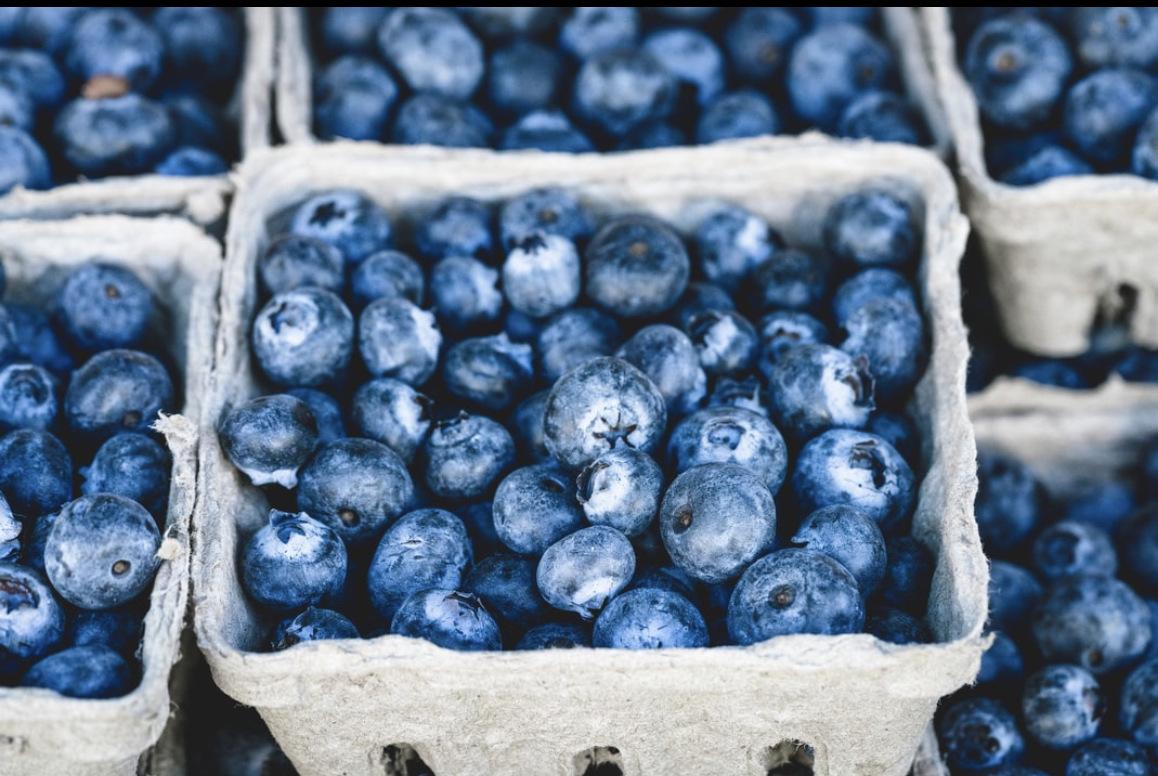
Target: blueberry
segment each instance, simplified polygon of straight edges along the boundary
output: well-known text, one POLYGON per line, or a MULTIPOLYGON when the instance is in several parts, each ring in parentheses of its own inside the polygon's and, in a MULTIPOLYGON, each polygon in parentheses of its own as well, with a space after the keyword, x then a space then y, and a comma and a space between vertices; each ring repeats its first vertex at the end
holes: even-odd
POLYGON ((344 260, 340 251, 334 246, 319 239, 302 234, 284 233, 273 238, 259 257, 257 270, 263 292, 271 296, 297 289, 303 286, 317 286, 338 294, 342 293, 345 285, 344 260))
POLYGON ((70 616, 66 641, 69 646, 87 646, 100 645, 110 647, 126 658, 134 657, 141 647, 144 628, 144 622, 140 606, 131 601, 127 606, 103 610, 76 609, 70 616))
POLYGON ((494 529, 498 537, 507 548, 522 555, 540 556, 549 546, 582 527, 584 516, 577 501, 575 484, 571 478, 552 462, 517 468, 500 481, 494 493, 493 508, 494 529))
POLYGON ((755 364, 758 354, 759 338, 754 326, 740 313, 733 309, 705 310, 691 316, 686 325, 686 330, 693 342, 701 365, 706 373, 713 378, 726 377, 742 377, 750 373, 755 364))
POLYGON ((1073 62, 1064 39, 1050 24, 1027 15, 1012 15, 985 22, 970 36, 965 53, 964 73, 976 97, 981 117, 995 125, 1013 129, 1028 129, 1045 122, 1059 104, 1073 68, 1073 62))
POLYGON ((834 131, 845 108, 856 96, 867 90, 888 87, 895 75, 895 65, 892 54, 884 44, 864 28, 853 24, 839 23, 817 28, 799 38, 793 47, 787 66, 785 81, 794 110, 801 118, 830 134, 834 131))
POLYGON ((304 286, 276 294, 259 309, 252 326, 251 340, 254 356, 263 374, 275 384, 286 387, 317 387, 333 383, 344 375, 353 354, 355 321, 353 315, 339 296, 333 292, 316 286, 304 286))
POLYGON ((100 99, 75 99, 67 103, 56 115, 53 126, 53 138, 61 156, 71 169, 81 176, 94 178, 115 175, 134 175, 149 172, 175 148, 177 143, 177 130, 169 111, 160 103, 136 93, 100 99))
POLYGON ((736 292, 742 283, 784 246, 784 239, 764 218, 741 206, 729 203, 715 209, 697 225, 694 238, 699 268, 708 281, 718 285, 730 292, 736 292))
POLYGON ((560 25, 558 46, 578 60, 583 61, 603 52, 632 45, 637 41, 640 29, 639 9, 635 7, 574 7, 571 13, 560 25))
POLYGON ((80 497, 64 506, 52 525, 44 550, 46 573, 55 590, 69 603, 91 609, 106 609, 124 604, 143 592, 151 583, 161 560, 157 554, 162 542, 157 520, 141 505, 129 498, 109 493, 98 493, 80 497))
POLYGON ((593 230, 592 220, 576 197, 561 187, 538 187, 507 199, 500 208, 498 219, 498 227, 501 244, 505 250, 510 251, 532 234, 558 235, 578 244, 589 238, 593 230))
POLYGON ((1158 692, 1158 660, 1147 660, 1131 670, 1122 683, 1120 692, 1119 711, 1119 723, 1123 732, 1129 736, 1132 740, 1153 752, 1158 740, 1158 704, 1155 697, 1158 692))
POLYGON ((157 323, 158 309, 150 290, 132 269, 104 262, 90 261, 79 265, 69 272, 53 300, 53 314, 62 333, 74 347, 87 352, 117 348, 131 348, 141 344, 149 331, 157 323))
POLYGON ((372 254, 389 246, 393 232, 392 221, 379 205, 359 191, 344 189, 315 195, 295 208, 288 231, 317 238, 338 248, 348 264, 356 264, 372 254))
POLYGON ((678 417, 695 410, 703 401, 707 388, 707 378, 695 345, 685 333, 671 325, 657 323, 642 327, 619 348, 615 355, 637 367, 649 377, 664 397, 670 417, 678 417))
POLYGON ((215 151, 192 146, 178 146, 155 166, 153 171, 159 175, 190 177, 197 176, 222 175, 228 172, 230 165, 215 151))
POLYGON ((302 470, 297 490, 297 507, 330 527, 349 545, 357 545, 378 540, 382 533, 396 518, 412 509, 415 498, 414 484, 404 462, 395 452, 381 443, 368 438, 344 438, 321 446, 302 470))
POLYGON ((669 226, 652 216, 628 215, 611 219, 592 238, 585 251, 585 291, 593 302, 614 314, 628 318, 652 317, 664 313, 676 303, 686 288, 690 272, 690 260, 682 240, 669 226))
POLYGON ((21 535, 23 528, 21 521, 13 514, 12 510, 5 497, 0 492, 0 562, 17 560, 21 554, 21 535))
POLYGON ((462 585, 465 591, 477 596, 503 629, 504 639, 513 644, 531 628, 543 624, 556 612, 544 601, 539 592, 536 580, 537 560, 504 553, 489 556, 477 561, 466 575, 462 585))
POLYGON ((271 643, 271 651, 282 651, 300 643, 330 639, 360 638, 360 634, 356 626, 346 616, 335 610, 310 606, 300 613, 286 618, 277 624, 271 643))
POLYGON ((48 189, 52 184, 52 175, 47 155, 39 143, 27 132, 16 127, 0 126, 0 159, 4 160, 0 166, 0 194, 5 194, 19 186, 29 190, 48 189))
POLYGON ((1066 137, 1083 156, 1097 167, 1109 170, 1128 170, 1136 133, 1158 103, 1158 81, 1145 72, 1123 68, 1109 68, 1092 73, 1073 85, 1067 93, 1063 107, 1063 118, 1066 137))
POLYGON ((570 119, 559 110, 536 110, 524 115, 504 131, 498 149, 504 151, 532 149, 546 152, 575 154, 593 152, 595 148, 590 139, 572 124, 570 119))
POLYGON ((722 377, 716 380, 711 393, 708 397, 706 405, 708 408, 727 407, 733 407, 752 411, 767 417, 768 413, 766 406, 766 392, 761 380, 756 375, 750 375, 741 380, 727 377, 722 377))
POLYGON ((661 502, 658 521, 663 543, 675 565, 697 579, 713 584, 736 578, 757 558, 772 549, 776 536, 777 512, 772 496, 760 476, 745 467, 731 463, 703 463, 679 474, 670 484, 661 502))
POLYGON ((758 365, 762 373, 769 374, 773 364, 786 351, 801 344, 830 342, 828 328, 818 319, 807 313, 791 310, 780 310, 767 313, 759 321, 758 330, 760 337, 760 353, 758 365))
POLYGON ((322 391, 310 388, 292 388, 285 393, 302 401, 316 421, 318 429, 318 440, 321 445, 347 436, 343 414, 343 407, 330 395, 322 391))
POLYGON ((834 558, 852 573, 862 594, 866 599, 873 595, 885 578, 887 559, 886 543, 878 525, 868 513, 851 504, 837 504, 816 509, 804 519, 790 540, 791 545, 818 551, 834 558))
POLYGON ((1014 550, 1032 533, 1042 519, 1045 497, 1044 489, 1033 470, 1026 464, 1018 459, 982 444, 978 451, 978 491, 975 501, 975 514, 982 542, 987 552, 1002 557, 1014 550))
POLYGON ((1133 67, 1151 71, 1158 62, 1158 9, 1151 7, 1076 7, 1069 16, 1070 31, 1074 39, 1074 52, 1081 63, 1090 70, 1107 67, 1133 67))
POLYGON ((238 153, 235 124, 226 113, 223 106, 200 93, 184 91, 179 88, 162 94, 159 99, 171 115, 177 131, 177 148, 188 146, 214 151, 223 156, 232 158, 238 153))
POLYGON ((320 30, 321 39, 324 49, 334 55, 350 53, 365 54, 375 54, 377 50, 377 29, 390 11, 392 7, 326 7, 321 9, 320 30))
POLYGON ((516 443, 520 463, 524 465, 543 462, 551 458, 546 448, 543 435, 543 415, 550 390, 546 389, 535 393, 520 402, 506 423, 516 443))
POLYGON ((843 195, 829 207, 823 222, 823 241, 830 254, 839 261, 855 267, 889 267, 902 270, 912 266, 920 253, 922 241, 919 224, 911 206, 899 196, 883 189, 869 188, 843 195))
POLYGON ((419 306, 424 302, 426 281, 422 268, 414 259, 402 252, 388 249, 373 254, 358 264, 350 275, 349 290, 353 308, 360 312, 365 306, 382 297, 403 297, 419 306))
MULTIPOLYGON (((134 92, 147 93, 160 76, 164 56, 167 52, 166 42, 156 27, 124 8, 96 8, 80 17, 71 28, 68 42, 63 52, 63 60, 72 78, 83 83, 97 76, 114 76, 126 80, 134 92)), ((227 53, 236 57, 236 50, 227 53)), ((171 32, 173 19, 169 21, 171 32)))
POLYGON ((1031 614, 1044 596, 1044 586, 1028 568, 1008 561, 991 559, 988 587, 988 627, 1017 636, 1027 631, 1031 614))
POLYGON ((454 589, 459 588, 472 557, 472 547, 464 525, 456 515, 438 508, 424 508, 404 514, 388 528, 379 541, 368 570, 367 584, 371 601, 376 611, 390 621, 404 599, 415 591, 434 587, 454 589))
POLYGON ((795 310, 817 314, 829 295, 827 268, 817 255, 797 249, 781 248, 755 270, 752 277, 753 287, 749 292, 757 308, 763 312, 779 309, 795 310))
POLYGON ((1016 717, 997 701, 989 697, 979 696, 952 701, 938 721, 938 739, 947 762, 951 768, 958 768, 965 772, 988 772, 1001 766, 1019 764, 1025 752, 1025 740, 1017 724, 1016 717))
POLYGON ((389 13, 378 28, 378 43, 382 55, 411 90, 436 94, 456 99, 468 99, 480 84, 484 73, 483 47, 477 38, 455 13, 448 9, 436 7, 398 7, 389 13))
POLYGON ((468 333, 480 333, 480 327, 484 329, 492 328, 500 318, 504 304, 504 296, 497 286, 500 275, 499 271, 472 257, 466 256, 451 256, 438 261, 431 270, 429 288, 433 309, 438 319, 439 326, 450 335, 456 336, 468 333))
POLYGON ((46 431, 51 430, 58 413, 59 380, 47 369, 31 363, 17 362, 3 367, 0 371, 0 430, 7 431, 17 428, 28 428, 46 431))
POLYGON ((869 422, 866 426, 865 430, 882 437, 894 447, 911 465, 919 461, 921 457, 921 438, 920 433, 911 417, 899 411, 879 410, 870 415, 869 422))
POLYGON ((880 297, 862 303, 843 324, 848 336, 840 344, 841 349, 858 359, 862 357, 867 361, 869 373, 873 376, 874 398, 884 405, 894 405, 908 396, 923 373, 929 359, 925 328, 920 313, 909 303, 896 298, 880 297))
POLYGON ((165 77, 227 91, 232 88, 240 71, 244 43, 242 26, 237 15, 228 9, 221 7, 160 7, 151 20, 164 41, 165 77))
MULTIPOLYGON (((579 307, 564 310, 547 320, 539 331, 535 348, 538 374, 543 380, 553 385, 562 375, 585 362, 598 357, 614 355, 623 339, 622 327, 608 314, 595 308, 579 307)), ((625 352, 621 357, 630 360, 625 352)))
POLYGON ((1152 640, 1152 627, 1150 611, 1144 602, 1129 586, 1117 579, 1098 575, 1077 575, 1060 579, 1051 586, 1032 616, 1032 630, 1037 645, 1046 661, 1074 663, 1099 676, 1128 667, 1144 655, 1152 640))
POLYGON ((241 582, 248 595, 256 602, 271 609, 284 612, 297 611, 310 606, 322 605, 341 593, 346 582, 348 561, 346 547, 337 533, 324 523, 303 512, 295 514, 274 509, 270 513, 268 522, 246 541, 242 550, 240 569, 241 582))
POLYGON ((15 513, 28 519, 55 511, 73 498, 73 475, 72 460, 67 449, 60 439, 49 432, 32 429, 16 429, 0 437, 0 490, 15 513))
POLYGON ((677 94, 677 78, 654 56, 642 48, 617 48, 595 54, 584 61, 575 77, 572 95, 573 115, 596 131, 612 137, 618 137, 647 122, 667 117, 673 111, 677 94))
POLYGON ((791 478, 794 495, 806 513, 830 504, 855 504, 871 514, 886 536, 905 521, 911 514, 916 502, 917 484, 913 471, 895 449, 882 438, 863 431, 836 428, 826 431, 807 442, 799 454, 791 478))
POLYGON ((537 587, 544 600, 553 607, 578 614, 584 620, 594 619, 612 599, 624 589, 635 573, 636 559, 631 542, 619 531, 607 525, 597 525, 577 530, 557 540, 543 551, 536 570, 537 587))
POLYGON ((689 144, 688 135, 683 129, 672 125, 667 119, 644 122, 627 133, 620 139, 614 150, 619 151, 642 150, 683 146, 689 144))
POLYGON ((480 200, 465 196, 451 196, 441 200, 419 219, 414 241, 419 253, 431 262, 451 256, 467 256, 486 261, 493 255, 495 247, 493 217, 490 207, 480 200))
POLYGON ((355 140, 381 140, 385 136, 392 110, 398 98, 398 87, 388 71, 374 59, 362 55, 348 54, 338 58, 321 68, 315 77, 313 88, 313 117, 315 130, 320 138, 328 140, 343 138, 355 140))
POLYGON ((577 477, 577 498, 585 518, 593 525, 605 525, 615 528, 630 538, 639 535, 652 524, 658 512, 661 497, 665 483, 663 473, 658 464, 647 454, 629 447, 610 451, 598 457, 584 468, 577 477))
POLYGON ((112 436, 102 444, 87 467, 81 467, 79 473, 83 479, 79 489, 84 496, 98 493, 113 493, 136 501, 162 522, 166 513, 170 484, 171 456, 164 446, 152 438, 141 434, 123 433, 112 436))
POLYGON ((749 469, 757 475, 771 494, 776 495, 787 476, 788 462, 787 446, 780 432, 765 415, 747 409, 730 407, 719 407, 698 410, 680 421, 674 428, 668 438, 667 451, 668 464, 675 473, 681 473, 697 465, 712 462, 735 463, 749 469))
POLYGON ((787 548, 769 553, 746 569, 735 587, 728 606, 727 627, 733 642, 739 645, 755 644, 780 635, 804 633, 836 635, 861 632, 865 619, 865 604, 855 579, 845 567, 829 556, 809 549, 787 548))
POLYGON ((724 89, 726 74, 726 64, 720 48, 707 34, 691 27, 669 27, 651 32, 642 42, 642 48, 658 59, 662 65, 676 77, 680 96, 681 108, 689 111, 707 105, 724 89))
POLYGON ((831 304, 833 318, 838 326, 843 327, 857 309, 874 298, 883 297, 893 298, 910 304, 915 310, 918 306, 916 294, 911 281, 904 275, 896 270, 885 267, 871 267, 859 271, 840 284, 832 295, 831 304))
MULTIPOLYGON (((1030 186, 1056 177, 1095 174, 1092 166, 1075 153, 1061 146, 1049 145, 1039 150, 1019 164, 1000 174, 997 178, 1003 183, 1013 186, 1030 186)), ((1148 176, 1139 166, 1146 163, 1139 159, 1139 146, 1135 144, 1133 168, 1135 174, 1148 176)), ((1139 138, 1144 130, 1139 129, 1139 138)))
POLYGON ((358 319, 358 350, 367 369, 375 377, 391 377, 419 387, 433 376, 437 366, 442 340, 441 330, 434 314, 419 307, 403 297, 383 297, 372 302, 364 308, 358 319))
POLYGON ((773 363, 764 363, 770 398, 770 412, 778 428, 795 440, 805 441, 831 428, 864 428, 875 405, 874 381, 866 357, 850 355, 844 351, 823 343, 804 343, 783 352, 773 363))
POLYGON ((868 609, 865 619, 864 631, 886 642, 897 644, 922 644, 934 642, 934 638, 927 625, 920 619, 900 609, 888 606, 876 606, 868 609))
MULTIPOLYGON (((1080 745, 1071 755, 1066 764, 1065 776, 1099 776, 1099 774, 1111 774, 1115 776, 1148 776, 1153 773, 1152 761, 1145 748, 1127 739, 1098 736, 1080 745)), ((1130 8, 1129 10, 1146 10, 1130 8)))
MULTIPOLYGON (((38 113, 46 114, 59 108, 64 102, 67 92, 66 80, 51 52, 34 47, 0 49, 0 80, 7 81, 26 91, 38 113)), ((25 13, 25 18, 36 13, 35 8, 32 14, 25 13)))
POLYGON ((271 394, 250 399, 232 408, 221 423, 218 433, 222 449, 233 465, 248 477, 253 485, 260 486, 273 483, 286 488, 296 488, 299 470, 312 455, 319 443, 319 434, 316 419, 303 401, 287 394, 271 394))
POLYGON ((1112 481, 1094 483, 1089 489, 1068 498, 1064 508, 1064 519, 1077 521, 1091 524, 1111 533, 1118 529, 1125 519, 1137 509, 1139 503, 1134 491, 1133 483, 1128 484, 1112 481))
POLYGON ((55 56, 59 53, 68 40, 70 32, 77 19, 89 11, 91 7, 25 7, 17 23, 16 42, 27 48, 38 49, 55 56))
POLYGON ((406 100, 398 109, 390 137, 390 142, 403 145, 427 145, 466 148, 471 147, 484 148, 489 147, 494 128, 488 117, 471 103, 426 92, 415 95, 406 100))
POLYGON ((138 682, 135 670, 123 657, 110 647, 99 645, 69 647, 42 658, 29 668, 22 681, 22 686, 49 689, 69 698, 96 699, 116 698, 128 694, 138 682))
POLYGON ((1033 568, 1047 584, 1073 574, 1095 574, 1115 576, 1118 569, 1118 559, 1111 538, 1105 531, 1091 524, 1067 520, 1061 520, 1046 527, 1035 536, 1031 547, 1033 568))
POLYGON ((561 9, 554 7, 460 7, 456 9, 468 24, 489 41, 501 41, 515 36, 526 37, 538 35, 557 23, 561 9))
POLYGON ((623 593, 611 600, 595 621, 592 640, 595 647, 629 649, 697 648, 710 646, 708 628, 703 616, 691 601, 675 592, 651 588, 638 588, 623 593))
POLYGON ((1011 702, 1015 702, 1014 696, 1021 691, 1025 677, 1025 660, 1017 641, 1002 631, 990 631, 994 639, 982 655, 980 668, 977 677, 977 685, 983 692, 1004 698, 1008 697, 1011 702))
POLYGON ((510 248, 502 267, 503 290, 511 307, 534 318, 544 318, 573 305, 579 297, 581 286, 581 271, 579 254, 573 241, 564 236, 542 233, 532 233, 510 248))
POLYGON ((842 114, 835 133, 840 137, 856 139, 870 139, 877 142, 892 142, 918 145, 925 143, 926 135, 913 106, 902 96, 892 91, 866 91, 849 103, 842 114))
POLYGON ((0 683, 7 685, 13 683, 17 677, 31 662, 54 651, 61 643, 65 634, 65 611, 57 596, 43 575, 29 567, 9 561, 0 561, 0 676, 0 683))
POLYGON ((877 600, 885 605, 894 607, 919 616, 924 616, 928 604, 936 560, 931 551, 917 539, 907 534, 894 534, 886 537, 885 542, 887 560, 884 577, 877 591, 877 600))
POLYGON ((463 651, 498 650, 502 648, 502 636, 498 625, 476 596, 456 590, 433 588, 414 592, 400 606, 391 624, 391 633, 411 637, 425 639, 441 647, 463 651))
POLYGON ((529 40, 517 39, 509 44, 497 49, 490 55, 486 76, 486 90, 489 101, 496 111, 519 116, 550 107, 554 103, 561 81, 562 61, 556 51, 529 40))
POLYGON ((696 124, 695 137, 697 144, 704 145, 720 141, 780 134, 782 120, 772 102, 763 94, 753 89, 740 89, 735 91, 721 93, 705 106, 696 124))
POLYGON ((1047 666, 1030 675, 1025 682, 1021 702, 1025 731, 1029 737, 1045 748, 1055 750, 1069 750, 1095 737, 1106 710, 1106 699, 1103 691, 1094 675, 1079 666, 1061 663, 1047 666))
POLYGON ((592 646, 592 636, 590 628, 579 623, 561 622, 551 622, 530 628, 516 644, 515 650, 564 649, 568 649, 592 646))
POLYGON ((351 402, 351 421, 359 435, 381 442, 395 452, 408 465, 413 462, 417 452, 422 446, 433 424, 432 412, 433 404, 432 400, 407 383, 391 378, 378 378, 364 383, 355 393, 351 402))
POLYGON ((656 450, 666 429, 667 417, 666 404, 659 390, 644 373, 623 359, 611 357, 596 357, 570 370, 556 381, 548 398, 544 416, 544 441, 550 453, 566 470, 577 471, 605 452, 626 446, 649 454, 656 450))
POLYGON ((503 425, 483 415, 460 412, 456 415, 437 422, 421 448, 425 483, 436 496, 453 501, 467 501, 480 498, 488 494, 501 477, 513 467, 516 452, 513 438, 503 425))
POLYGON ((740 78, 757 86, 769 83, 781 75, 793 46, 804 31, 800 19, 786 8, 776 7, 742 7, 724 31, 724 40, 732 68, 740 78))

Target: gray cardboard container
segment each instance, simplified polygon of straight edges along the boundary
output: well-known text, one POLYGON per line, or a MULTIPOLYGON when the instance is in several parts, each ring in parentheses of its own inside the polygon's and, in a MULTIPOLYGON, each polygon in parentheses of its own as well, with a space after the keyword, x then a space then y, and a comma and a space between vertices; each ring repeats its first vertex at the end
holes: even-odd
MULTIPOLYGON (((116 213, 145 216, 163 214, 181 215, 203 226, 217 225, 225 216, 232 187, 229 175, 180 177, 149 175, 111 177, 67 183, 42 192, 18 188, 0 196, 0 219, 62 219, 73 215, 116 213)), ((246 47, 237 86, 227 111, 236 120, 242 158, 257 149, 271 146, 274 54, 276 34, 275 7, 245 7, 243 11, 246 47)))
MULTIPOLYGON (((190 528, 196 492, 198 422, 208 385, 222 261, 221 245, 185 219, 174 217, 140 218, 104 215, 76 217, 58 222, 0 221, 0 255, 9 283, 5 299, 44 306, 69 269, 95 257, 134 269, 168 311, 163 332, 182 374, 184 404, 180 414, 165 415, 157 424, 173 456, 170 497, 160 553, 163 560, 153 583, 141 650, 143 676, 137 688, 123 697, 105 700, 70 699, 48 690, 29 688, 0 688, 0 776, 134 776, 138 774, 173 776, 178 773, 148 751, 160 739, 173 711, 170 682, 179 687, 180 677, 172 676, 187 618, 189 588, 190 528)), ((178 732, 170 727, 172 744, 178 732)))
POLYGON ((976 488, 975 447, 965 408, 964 382, 967 353, 957 270, 967 232, 950 173, 931 153, 906 146, 774 139, 765 141, 582 158, 532 152, 453 151, 347 143, 284 147, 255 155, 241 167, 229 226, 213 384, 205 409, 193 559, 195 629, 215 680, 226 694, 257 709, 302 776, 380 776, 399 748, 412 747, 438 776, 477 774, 583 774, 587 764, 613 759, 626 774, 694 773, 763 774, 801 742, 812 747, 820 776, 899 776, 907 771, 939 698, 973 680, 980 663, 988 571, 971 511, 976 488), (926 240, 918 284, 932 342, 931 361, 909 408, 924 434, 920 496, 913 532, 938 558, 927 619, 937 638, 936 644, 896 646, 862 633, 835 637, 795 635, 752 646, 644 651, 592 650, 460 653, 401 636, 310 642, 279 653, 262 652, 270 624, 247 601, 237 573, 237 547, 269 517, 267 500, 224 457, 212 427, 235 404, 274 389, 262 384, 249 358, 249 325, 257 307, 256 261, 296 205, 313 194, 340 187, 359 188, 381 204, 404 232, 415 214, 450 193, 496 202, 541 184, 567 187, 599 216, 630 211, 649 211, 687 234, 714 201, 735 201, 766 217, 793 245, 818 246, 820 215, 836 196, 869 182, 886 184, 921 205, 926 240))
MULTIPOLYGON (((277 70, 275 88, 275 121, 287 143, 321 142, 313 133, 312 79, 316 73, 311 49, 308 7, 278 7, 277 70)), ((931 138, 930 149, 944 159, 951 145, 949 132, 938 102, 936 87, 923 46, 923 41, 916 15, 911 7, 880 7, 883 37, 896 56, 898 72, 905 93, 928 125, 931 138)))
POLYGON ((990 283, 1005 336, 1014 346, 1040 355, 1059 357, 1076 355, 1088 349, 1090 330, 1099 314, 1113 318, 1124 306, 1123 297, 1136 297, 1128 322, 1131 340, 1148 348, 1158 347, 1158 262, 1154 262, 1154 247, 1158 242, 1158 183, 1132 175, 1090 175, 1061 177, 1030 187, 1012 187, 993 180, 987 172, 977 102, 957 63, 957 50, 947 7, 922 7, 918 9, 941 105, 954 147, 963 209, 977 234, 988 266, 990 283))

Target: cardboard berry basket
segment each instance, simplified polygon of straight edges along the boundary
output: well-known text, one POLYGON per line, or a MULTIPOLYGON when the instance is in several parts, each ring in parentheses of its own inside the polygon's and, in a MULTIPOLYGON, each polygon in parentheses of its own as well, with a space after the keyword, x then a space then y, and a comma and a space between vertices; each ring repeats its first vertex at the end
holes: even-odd
POLYGON ((957 271, 967 231, 949 171, 929 152, 899 145, 777 140, 580 158, 549 154, 386 147, 360 143, 289 146, 260 152, 241 166, 230 220, 213 385, 205 408, 207 425, 219 421, 236 403, 277 390, 262 381, 250 356, 250 323, 257 308, 256 264, 271 236, 285 228, 290 211, 311 195, 338 188, 358 188, 382 205, 403 232, 417 214, 451 193, 497 202, 537 186, 562 185, 599 217, 640 210, 665 219, 686 236, 713 202, 733 201, 767 218, 792 245, 818 246, 820 215, 835 198, 861 184, 881 183, 918 203, 926 238, 918 282, 931 342, 931 361, 909 408, 923 435, 922 482, 913 533, 938 559, 927 616, 936 644, 892 646, 867 635, 780 637, 754 646, 640 651, 597 649, 462 653, 396 635, 305 643, 281 652, 266 651, 270 620, 251 605, 238 580, 238 549, 268 518, 270 503, 223 455, 216 433, 202 434, 198 508, 194 520, 194 619, 198 642, 222 691, 259 712, 302 776, 381 774, 400 752, 415 752, 439 776, 475 774, 582 774, 591 763, 613 761, 627 774, 722 772, 761 775, 803 743, 813 750, 816 773, 826 776, 898 776, 907 770, 939 698, 971 681, 978 669, 986 607, 987 570, 971 511, 976 485, 974 444, 965 409, 966 344, 957 271))
POLYGON ((955 152, 963 208, 979 238, 988 266, 991 286, 1005 335, 1014 346, 1040 355, 1062 357, 1086 351, 1093 323, 1104 318, 1128 317, 1131 340, 1146 347, 1158 347, 1158 265, 1153 260, 1154 245, 1158 242, 1158 183, 1129 174, 1066 176, 1028 187, 1008 186, 989 177, 984 158, 984 144, 976 99, 957 62, 959 53, 951 27, 951 15, 948 7, 920 7, 919 13, 938 93, 955 152))
MULTIPOLYGON (((188 177, 149 174, 132 176, 117 176, 62 184, 46 190, 28 190, 20 187, 0 196, 0 218, 58 219, 81 214, 119 213, 146 216, 162 214, 181 215, 203 226, 218 226, 225 216, 232 185, 228 174, 188 177)), ((243 12, 245 49, 235 90, 225 113, 236 123, 241 156, 271 144, 272 87, 274 78, 275 16, 274 7, 244 7, 243 12)))
MULTIPOLYGON (((188 608, 191 518, 194 505, 199 419, 209 377, 222 256, 221 245, 187 220, 176 217, 141 218, 105 215, 76 217, 56 222, 0 221, 0 259, 9 280, 5 300, 45 306, 67 271, 93 257, 132 269, 152 291, 165 312, 162 335, 169 344, 169 356, 181 372, 172 376, 184 403, 178 414, 163 415, 156 425, 173 456, 168 511, 162 531, 161 563, 153 582, 140 650, 142 673, 139 685, 124 697, 102 700, 72 699, 42 688, 0 688, 0 776, 135 776, 139 762, 149 764, 139 772, 166 776, 170 773, 152 753, 175 709, 170 683, 180 684, 174 673, 188 608)), ((171 728, 167 739, 176 744, 178 732, 171 728)), ((179 762, 170 751, 162 762, 179 762)))
MULTIPOLYGON (((278 7, 277 70, 275 81, 275 121, 281 135, 287 143, 321 142, 314 132, 312 87, 317 65, 312 53, 309 7, 278 7)), ((950 146, 949 134, 937 102, 936 87, 924 52, 917 18, 911 7, 880 7, 881 31, 884 41, 894 53, 903 93, 912 103, 927 126, 931 140, 930 149, 944 158, 950 146)))

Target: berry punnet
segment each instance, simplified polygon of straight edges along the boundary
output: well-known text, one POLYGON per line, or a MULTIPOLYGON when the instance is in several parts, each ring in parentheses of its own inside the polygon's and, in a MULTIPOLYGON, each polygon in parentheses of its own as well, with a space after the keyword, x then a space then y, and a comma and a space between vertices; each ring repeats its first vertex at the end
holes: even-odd
MULTIPOLYGON (((276 505, 269 525, 251 537, 238 561, 252 601, 268 613, 264 643, 277 650, 315 639, 404 635, 461 650, 578 647, 644 649, 747 645, 788 633, 869 633, 898 644, 933 640, 924 618, 935 565, 934 552, 908 533, 921 471, 919 435, 905 406, 926 365, 928 340, 915 273, 924 246, 915 206, 878 185, 830 193, 822 245, 792 246, 760 214, 719 202, 685 231, 646 211, 600 214, 564 188, 543 186, 494 202, 457 191, 410 211, 388 212, 361 191, 316 192, 288 212, 289 231, 273 235, 256 268, 260 277, 251 337, 259 395, 235 403, 219 424, 219 442, 240 473, 276 505), (344 256, 345 272, 335 271, 334 250, 344 256)), ((697 70, 684 75, 704 93, 713 87, 697 70)), ((655 43, 665 55, 679 40, 655 43)))

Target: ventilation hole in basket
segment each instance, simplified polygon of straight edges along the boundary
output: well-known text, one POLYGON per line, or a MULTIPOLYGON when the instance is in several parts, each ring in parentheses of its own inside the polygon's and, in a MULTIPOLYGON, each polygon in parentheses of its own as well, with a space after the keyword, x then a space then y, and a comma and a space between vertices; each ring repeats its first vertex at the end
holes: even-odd
POLYGON ((623 776, 623 759, 620 750, 613 746, 602 746, 592 748, 579 753, 575 756, 573 773, 577 776, 623 776))
POLYGON ((434 776, 433 772, 426 764, 411 745, 404 743, 385 746, 381 755, 380 761, 384 768, 384 776, 434 776))
POLYGON ((1132 322, 1138 303, 1138 289, 1129 283, 1122 283, 1110 294, 1100 300, 1098 310, 1090 331, 1090 337, 1100 350, 1114 350, 1123 348, 1129 343, 1132 322))
POLYGON ((767 776, 813 776, 814 750, 809 745, 797 740, 785 740, 765 750, 763 754, 762 764, 767 776))

